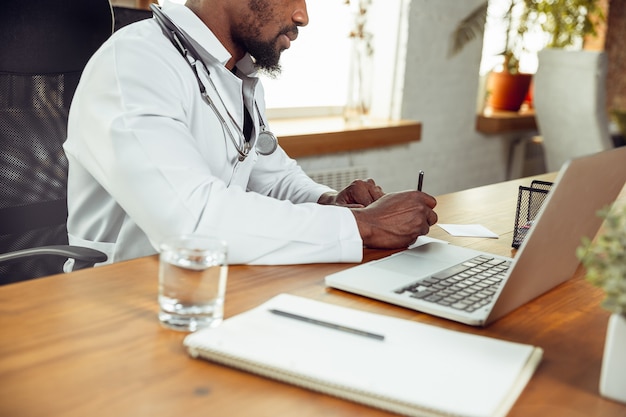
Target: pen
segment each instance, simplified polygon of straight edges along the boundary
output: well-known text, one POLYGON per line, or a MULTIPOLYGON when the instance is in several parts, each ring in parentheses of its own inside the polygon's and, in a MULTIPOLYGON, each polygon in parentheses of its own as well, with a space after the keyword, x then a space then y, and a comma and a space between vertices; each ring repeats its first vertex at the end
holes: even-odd
POLYGON ((271 313, 282 316, 325 327, 370 338, 383 341, 382 340, 386 339, 384 335, 377 334, 337 324, 319 320, 304 316, 276 309, 268 309, 271 313))
POLYGON ((422 191, 423 182, 424 176, 424 171, 422 170, 420 170, 418 176, 418 182, 417 191, 422 191))

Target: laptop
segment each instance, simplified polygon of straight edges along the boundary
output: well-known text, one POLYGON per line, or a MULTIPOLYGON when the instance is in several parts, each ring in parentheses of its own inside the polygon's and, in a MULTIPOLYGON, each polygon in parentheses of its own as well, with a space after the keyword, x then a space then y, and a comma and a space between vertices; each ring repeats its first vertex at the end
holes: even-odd
POLYGON ((603 222, 596 211, 615 201, 626 182, 626 146, 573 159, 563 165, 545 201, 514 258, 509 258, 441 242, 432 242, 407 249, 382 259, 369 262, 326 276, 325 282, 327 286, 474 326, 485 326, 572 277, 579 264, 575 253, 583 236, 594 237, 603 222))

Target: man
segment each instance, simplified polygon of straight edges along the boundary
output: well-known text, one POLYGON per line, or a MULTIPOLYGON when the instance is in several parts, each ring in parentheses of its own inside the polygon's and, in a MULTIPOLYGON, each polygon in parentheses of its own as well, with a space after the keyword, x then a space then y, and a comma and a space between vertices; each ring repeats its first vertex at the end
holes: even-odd
POLYGON ((65 148, 69 161, 68 208, 68 230, 71 243, 103 250, 112 262, 156 253, 159 243, 167 236, 194 233, 217 236, 229 242, 229 263, 272 264, 331 262, 359 262, 364 248, 403 248, 411 244, 437 221, 434 198, 418 191, 386 194, 371 180, 357 181, 338 193, 312 181, 280 147, 272 152, 272 140, 264 113, 264 95, 256 70, 279 71, 279 55, 297 38, 298 28, 309 23, 305 0, 189 0, 185 6, 165 3, 159 18, 142 21, 116 32, 91 59, 84 72, 72 104, 65 148))

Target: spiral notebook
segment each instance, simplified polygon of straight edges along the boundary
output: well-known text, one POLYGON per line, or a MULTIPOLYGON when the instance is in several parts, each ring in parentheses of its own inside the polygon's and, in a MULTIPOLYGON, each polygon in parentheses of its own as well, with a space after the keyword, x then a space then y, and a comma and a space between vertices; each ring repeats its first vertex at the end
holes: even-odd
POLYGON ((202 330, 187 336, 183 342, 191 356, 208 360, 302 387, 407 416, 450 416, 471 417, 505 416, 533 374, 542 357, 542 350, 537 347, 455 331, 415 322, 347 308, 282 293, 253 309, 228 319, 216 328, 202 330))

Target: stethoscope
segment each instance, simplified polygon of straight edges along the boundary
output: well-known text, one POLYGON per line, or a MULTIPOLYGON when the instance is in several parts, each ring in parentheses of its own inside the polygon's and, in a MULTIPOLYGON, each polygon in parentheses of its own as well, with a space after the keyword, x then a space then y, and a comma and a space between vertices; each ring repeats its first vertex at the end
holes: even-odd
MULTIPOLYGON (((228 124, 214 103, 208 95, 205 87, 199 76, 198 69, 198 64, 202 64, 207 72, 209 83, 219 99, 222 106, 226 111, 232 123, 236 125, 235 121, 225 105, 216 87, 211 78, 208 66, 203 63, 198 53, 179 28, 163 13, 157 5, 153 4, 150 7, 157 22, 161 28, 164 34, 172 43, 181 54, 192 70, 197 80, 202 97, 218 118, 231 140, 239 155, 238 159, 241 162, 245 160, 251 149, 250 140, 245 139, 242 130, 236 129, 239 136, 239 143, 235 138, 228 124)), ((255 101, 255 108, 260 120, 260 132, 256 141, 255 149, 258 154, 266 156, 271 154, 277 149, 278 141, 275 135, 270 131, 266 130, 264 121, 259 110, 257 102, 255 101)))

